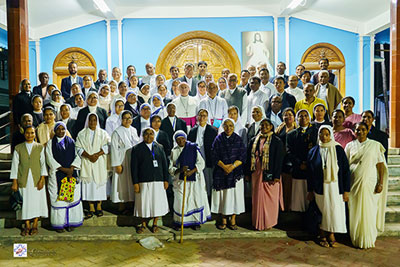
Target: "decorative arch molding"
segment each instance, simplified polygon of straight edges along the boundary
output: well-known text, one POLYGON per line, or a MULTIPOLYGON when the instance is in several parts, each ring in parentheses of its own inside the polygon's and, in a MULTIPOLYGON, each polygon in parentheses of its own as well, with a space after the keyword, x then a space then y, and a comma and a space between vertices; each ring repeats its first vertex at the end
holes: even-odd
POLYGON ((87 51, 81 48, 77 47, 72 47, 65 49, 58 54, 55 59, 53 63, 53 82, 60 88, 61 84, 61 80, 66 77, 69 76, 68 65, 71 61, 77 63, 78 67, 78 75, 81 76, 87 75, 91 76, 93 81, 97 80, 96 79, 97 69, 96 63, 92 55, 87 51))
POLYGON ((212 73, 215 80, 221 76, 221 72, 223 68, 229 68, 232 73, 240 74, 241 68, 239 57, 233 47, 223 38, 213 33, 205 31, 192 31, 180 35, 171 40, 164 48, 159 55, 156 65, 157 73, 164 74, 168 80, 171 76, 169 70, 170 66, 174 65, 180 68, 180 75, 182 75, 183 66, 187 62, 197 63, 201 60, 208 62, 208 71, 212 73))
POLYGON ((333 71, 337 75, 338 83, 338 88, 342 95, 345 96, 345 65, 346 67, 345 60, 343 53, 335 46, 329 43, 318 43, 309 47, 304 53, 301 59, 301 64, 303 64, 307 70, 320 70, 318 61, 322 58, 327 58, 329 61, 329 65, 328 69, 333 71))

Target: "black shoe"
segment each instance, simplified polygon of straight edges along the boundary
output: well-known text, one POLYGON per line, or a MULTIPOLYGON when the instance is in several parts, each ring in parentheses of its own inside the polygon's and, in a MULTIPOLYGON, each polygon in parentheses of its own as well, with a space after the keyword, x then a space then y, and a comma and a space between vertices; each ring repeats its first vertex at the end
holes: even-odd
POLYGON ((102 210, 96 210, 94 214, 98 217, 102 217, 104 215, 102 210))
POLYGON ((66 230, 62 229, 57 229, 56 232, 58 233, 62 233, 66 230))
POLYGON ((84 219, 86 220, 92 218, 94 213, 93 211, 88 211, 86 214, 85 218, 84 219))
POLYGON ((74 227, 67 227, 66 230, 67 232, 71 232, 74 231, 74 227))

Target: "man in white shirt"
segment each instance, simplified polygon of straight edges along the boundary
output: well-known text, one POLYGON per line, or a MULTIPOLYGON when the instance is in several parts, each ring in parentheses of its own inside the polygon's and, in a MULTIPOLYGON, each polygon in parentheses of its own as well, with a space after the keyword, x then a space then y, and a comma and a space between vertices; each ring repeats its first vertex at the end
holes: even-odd
POLYGON ((228 82, 229 90, 225 90, 221 92, 220 93, 220 97, 224 98, 228 104, 228 108, 233 105, 238 107, 240 113, 242 125, 245 125, 247 121, 248 105, 247 93, 243 88, 239 87, 237 87, 237 76, 235 73, 231 73, 228 77, 228 82))
POLYGON ((262 106, 266 111, 268 107, 268 100, 269 98, 266 93, 265 93, 261 90, 260 89, 261 80, 259 77, 255 76, 250 78, 249 83, 251 90, 250 94, 248 96, 248 107, 247 124, 250 124, 252 119, 252 109, 253 107, 258 105, 262 106))
POLYGON ((269 81, 270 77, 269 72, 267 68, 261 68, 259 72, 261 80, 260 89, 264 92, 265 92, 268 97, 268 98, 277 93, 277 92, 274 85, 269 81))
POLYGON ((189 62, 187 62, 186 64, 185 62, 184 69, 185 74, 183 77, 179 78, 178 78, 181 82, 185 82, 188 84, 189 88, 189 95, 192 96, 196 96, 197 92, 197 88, 196 88, 198 81, 194 76, 193 78, 194 71, 194 67, 193 63, 189 62))
POLYGON ((169 72, 170 70, 171 78, 172 79, 167 80, 165 83, 167 87, 167 90, 173 95, 174 93, 172 89, 172 82, 179 77, 179 68, 176 66, 171 66, 169 72))
POLYGON ((117 86, 123 79, 122 78, 122 72, 120 68, 118 67, 114 67, 112 70, 112 74, 113 80, 117 82, 117 86))
POLYGON ((283 122, 282 112, 281 111, 282 103, 282 99, 280 96, 276 95, 272 97, 270 105, 271 107, 270 111, 268 111, 267 110, 266 117, 270 119, 273 124, 275 129, 283 122))
POLYGON ((153 64, 151 63, 147 63, 145 66, 147 75, 143 77, 141 81, 141 85, 145 84, 149 84, 150 86, 150 90, 151 90, 156 87, 156 79, 155 68, 153 64))
POLYGON ((199 109, 206 109, 209 115, 208 116, 209 122, 213 127, 219 128, 223 120, 228 117, 228 106, 225 99, 221 98, 222 97, 217 96, 218 91, 218 87, 216 83, 211 81, 207 86, 207 95, 208 95, 205 99, 201 100, 199 105, 199 109))
POLYGON ((298 81, 298 79, 296 75, 290 75, 289 78, 288 83, 289 87, 285 89, 286 92, 293 95, 296 99, 296 102, 301 100, 305 98, 303 91, 303 90, 297 87, 298 81))
POLYGON ((250 87, 248 83, 248 82, 250 78, 250 72, 246 69, 241 71, 241 75, 240 77, 241 81, 239 85, 239 87, 240 87, 246 90, 247 94, 249 94, 251 90, 250 91, 250 87))

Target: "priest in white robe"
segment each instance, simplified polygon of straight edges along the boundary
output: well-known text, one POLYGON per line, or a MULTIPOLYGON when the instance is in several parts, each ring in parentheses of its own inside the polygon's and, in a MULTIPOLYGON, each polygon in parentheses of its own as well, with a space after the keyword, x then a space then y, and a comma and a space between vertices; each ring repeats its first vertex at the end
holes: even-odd
POLYGON ((217 97, 218 89, 218 85, 214 82, 209 82, 207 86, 207 91, 208 97, 200 101, 199 109, 206 109, 208 112, 209 124, 217 128, 219 128, 223 120, 228 117, 228 106, 226 100, 218 96, 217 97))
POLYGON ((195 126, 196 122, 196 118, 198 103, 194 97, 189 96, 189 85, 185 82, 181 82, 179 85, 179 90, 181 95, 175 99, 174 99, 172 103, 174 103, 176 107, 176 116, 180 118, 185 121, 188 127, 188 131, 190 128, 195 126))

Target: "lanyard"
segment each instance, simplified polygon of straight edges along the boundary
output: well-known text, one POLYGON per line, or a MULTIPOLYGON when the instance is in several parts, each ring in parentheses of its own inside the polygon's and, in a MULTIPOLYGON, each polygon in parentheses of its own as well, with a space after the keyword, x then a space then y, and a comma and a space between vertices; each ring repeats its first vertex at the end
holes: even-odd
POLYGON ((172 127, 175 132, 175 126, 176 118, 175 116, 173 122, 172 127))
POLYGON ((151 154, 152 153, 153 160, 155 160, 154 146, 154 141, 152 144, 151 154))

